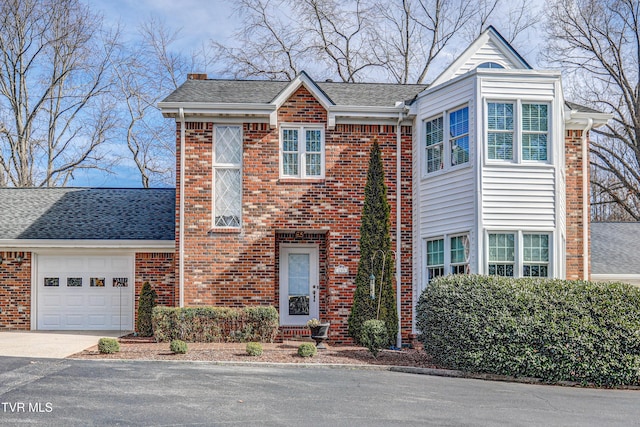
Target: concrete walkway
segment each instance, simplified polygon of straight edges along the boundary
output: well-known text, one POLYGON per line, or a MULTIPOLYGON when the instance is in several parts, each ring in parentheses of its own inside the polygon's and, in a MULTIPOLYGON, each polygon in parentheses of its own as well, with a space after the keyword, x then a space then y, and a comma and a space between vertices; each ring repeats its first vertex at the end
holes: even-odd
POLYGON ((43 358, 63 358, 81 351, 97 344, 100 337, 118 337, 127 333, 118 331, 0 331, 0 356, 43 358))

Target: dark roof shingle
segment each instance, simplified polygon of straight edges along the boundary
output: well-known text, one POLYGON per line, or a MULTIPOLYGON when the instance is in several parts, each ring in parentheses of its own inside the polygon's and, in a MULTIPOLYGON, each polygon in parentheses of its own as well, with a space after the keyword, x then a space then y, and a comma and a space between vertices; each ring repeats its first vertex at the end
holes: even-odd
MULTIPOLYGON (((238 103, 261 104, 269 104, 284 90, 290 82, 255 80, 223 80, 210 79, 206 80, 188 80, 161 102, 210 103, 223 103, 231 104, 238 103)), ((411 101, 422 91, 427 88, 427 85, 413 84, 404 85, 398 84, 366 83, 318 82, 316 86, 336 105, 393 107, 398 101, 411 101)))
POLYGON ((175 189, 115 189, 93 188, 0 188, 0 239, 47 239, 130 240, 175 240, 175 189))
POLYGON ((591 272, 594 274, 640 274, 640 222, 593 222, 591 225, 591 272))

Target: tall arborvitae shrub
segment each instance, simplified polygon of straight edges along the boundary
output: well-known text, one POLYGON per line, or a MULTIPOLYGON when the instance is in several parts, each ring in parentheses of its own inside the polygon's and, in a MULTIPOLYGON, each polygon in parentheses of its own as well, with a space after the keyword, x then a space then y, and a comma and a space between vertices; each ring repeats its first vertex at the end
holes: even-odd
POLYGON ((398 324, 398 317, 393 286, 394 266, 395 261, 394 254, 391 249, 390 226, 390 208, 387 198, 387 188, 384 181, 384 172, 381 152, 378 144, 375 140, 371 149, 360 230, 360 258, 356 278, 356 289, 348 323, 349 334, 356 342, 361 344, 362 324, 368 320, 375 319, 384 321, 387 329, 388 345, 393 345, 397 334, 398 324), (375 277, 375 286, 374 299, 370 295, 370 278, 373 273, 375 277))
POLYGON ((157 293, 152 288, 149 282, 145 282, 143 285, 138 303, 138 313, 136 325, 137 332, 141 336, 148 337, 153 336, 152 317, 152 311, 156 304, 157 293))

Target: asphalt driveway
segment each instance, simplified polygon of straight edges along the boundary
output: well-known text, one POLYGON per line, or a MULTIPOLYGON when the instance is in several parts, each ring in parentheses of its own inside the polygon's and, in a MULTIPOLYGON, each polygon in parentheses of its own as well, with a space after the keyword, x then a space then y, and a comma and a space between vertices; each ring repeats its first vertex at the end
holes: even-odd
POLYGON ((81 351, 96 344, 101 337, 117 337, 124 334, 119 331, 2 331, 0 334, 0 356, 38 358, 63 358, 81 351))
POLYGON ((56 360, 49 359, 33 360, 0 357, 0 425, 87 426, 125 425, 144 426, 301 426, 426 426, 490 425, 507 426, 621 426, 636 425, 640 419, 640 391, 605 390, 521 384, 419 375, 386 371, 320 367, 233 366, 202 362, 175 362, 56 360))

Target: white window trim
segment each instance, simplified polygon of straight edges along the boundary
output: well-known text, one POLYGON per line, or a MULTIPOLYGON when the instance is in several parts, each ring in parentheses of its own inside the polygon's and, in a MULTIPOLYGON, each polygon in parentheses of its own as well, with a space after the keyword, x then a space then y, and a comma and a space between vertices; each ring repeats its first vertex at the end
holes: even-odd
POLYGON ((517 230, 511 229, 492 229, 485 230, 484 247, 485 260, 484 265, 484 273, 488 275, 490 261, 489 258, 489 234, 514 234, 514 252, 514 273, 513 278, 530 277, 523 275, 524 261, 524 234, 543 234, 549 236, 548 242, 549 246, 548 276, 545 278, 552 278, 556 277, 555 270, 555 243, 555 231, 549 230, 521 229, 517 230))
POLYGON ((325 178, 325 129, 323 124, 281 123, 279 127, 279 175, 281 179, 320 180, 325 178), (298 175, 284 175, 283 152, 283 129, 298 129, 298 175), (306 175, 306 130, 320 130, 321 134, 321 175, 306 175))
MULTIPOLYGON (((443 276, 451 275, 451 269, 452 265, 451 258, 451 238, 465 236, 469 239, 469 255, 468 266, 471 270, 471 234, 468 230, 464 232, 459 232, 427 237, 423 239, 423 266, 424 264, 423 274, 425 279, 424 283, 427 284, 430 280, 428 271, 430 267, 427 262, 428 258, 428 242, 438 240, 444 240, 443 251, 444 249, 444 264, 442 265, 444 273, 443 276)), ((460 265, 460 263, 455 263, 455 265, 460 265)))
POLYGON ((215 193, 216 171, 218 169, 239 169, 242 184, 243 172, 243 147, 241 147, 241 161, 239 164, 229 163, 217 163, 215 153, 216 143, 215 139, 217 127, 235 127, 239 128, 241 145, 243 145, 243 128, 242 124, 234 123, 216 123, 213 128, 212 137, 212 217, 212 229, 241 229, 243 222, 242 208, 243 204, 243 188, 241 184, 240 191, 240 204, 241 208, 239 214, 239 224, 237 227, 231 226, 217 226, 215 221, 216 207, 215 201, 216 199, 215 193))
MULTIPOLYGON (((423 158, 422 165, 422 178, 428 178, 462 168, 471 167, 472 147, 472 142, 471 138, 472 132, 472 118, 470 104, 464 103, 435 114, 422 121, 421 138, 420 144, 421 150, 421 154, 423 158), (469 129, 467 133, 469 140, 469 161, 455 165, 451 165, 452 157, 451 153, 450 116, 451 114, 464 108, 468 108, 468 113, 469 129), (426 140, 426 123, 437 119, 442 117, 443 123, 443 138, 442 143, 436 145, 441 145, 442 159, 441 159, 443 167, 437 170, 428 172, 428 164, 426 140)), ((428 147, 436 146, 434 145, 428 147)))
POLYGON ((553 103, 551 99, 539 99, 535 98, 485 98, 483 103, 484 111, 483 117, 484 129, 484 155, 486 164, 493 165, 507 164, 511 165, 516 164, 521 164, 533 166, 548 166, 553 164, 553 151, 552 146, 556 143, 552 127, 553 121, 553 103), (511 160, 496 159, 490 159, 488 155, 488 136, 489 132, 488 121, 488 103, 510 103, 514 104, 513 157, 511 160), (547 129, 547 160, 523 160, 522 127, 523 110, 521 104, 544 104, 548 106, 547 129))

